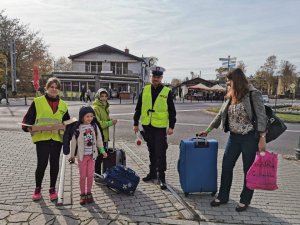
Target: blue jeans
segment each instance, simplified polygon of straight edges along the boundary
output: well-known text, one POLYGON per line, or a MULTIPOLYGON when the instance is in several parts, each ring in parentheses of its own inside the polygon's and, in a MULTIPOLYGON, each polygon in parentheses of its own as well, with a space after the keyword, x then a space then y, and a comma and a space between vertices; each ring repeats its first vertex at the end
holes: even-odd
POLYGON ((218 198, 221 202, 226 202, 229 200, 229 196, 232 183, 233 171, 235 164, 242 152, 243 167, 244 175, 244 184, 243 189, 240 196, 240 203, 248 205, 250 204, 254 191, 247 188, 246 185, 246 174, 249 169, 254 161, 256 154, 258 150, 258 143, 259 139, 254 131, 244 135, 231 133, 230 134, 225 150, 223 158, 222 166, 221 183, 219 191, 218 198))

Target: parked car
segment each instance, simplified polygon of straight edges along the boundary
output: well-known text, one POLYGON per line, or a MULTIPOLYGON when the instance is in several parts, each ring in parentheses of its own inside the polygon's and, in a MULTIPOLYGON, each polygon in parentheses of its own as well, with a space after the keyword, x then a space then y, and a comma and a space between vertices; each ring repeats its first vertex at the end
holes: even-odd
POLYGON ((265 103, 269 103, 269 99, 268 95, 262 95, 263 99, 264 104, 265 103))

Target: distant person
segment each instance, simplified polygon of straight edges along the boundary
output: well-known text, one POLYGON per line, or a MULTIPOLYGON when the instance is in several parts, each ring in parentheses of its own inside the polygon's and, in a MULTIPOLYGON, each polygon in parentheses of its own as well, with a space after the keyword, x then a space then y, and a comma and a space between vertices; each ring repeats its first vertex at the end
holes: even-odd
POLYGON ((113 95, 112 97, 112 89, 110 87, 109 92, 109 99, 112 99, 113 95))
POLYGON ((0 104, 2 100, 2 99, 6 99, 6 93, 7 89, 6 91, 6 85, 4 84, 1 85, 0 98, 0 104))
POLYGON ((86 92, 86 102, 91 101, 89 102, 93 102, 91 100, 91 90, 88 88, 86 92))
POLYGON ((81 101, 85 102, 85 94, 87 89, 86 89, 85 85, 82 85, 81 91, 80 100, 81 101))
MULTIPOLYGON (((92 186, 94 177, 95 167, 95 161, 99 154, 106 158, 107 154, 103 145, 102 136, 101 132, 97 124, 94 110, 89 106, 82 106, 79 112, 79 120, 76 125, 76 130, 72 136, 71 141, 71 156, 70 161, 74 162, 76 156, 78 163, 80 178, 80 205, 83 205, 87 203, 93 203, 94 201, 92 194, 92 186)), ((64 153, 68 153, 70 150, 65 149, 65 144, 64 146, 64 153)))
POLYGON ((200 136, 207 136, 213 129, 218 128, 221 124, 224 131, 226 132, 230 131, 230 135, 224 152, 222 167, 221 182, 218 197, 210 203, 212 207, 216 207, 225 204, 229 201, 229 197, 233 176, 233 170, 240 155, 242 153, 243 165, 243 170, 244 174, 243 178, 244 182, 243 189, 240 195, 240 200, 235 209, 239 212, 246 210, 252 199, 254 191, 247 188, 246 185, 246 174, 250 167, 254 161, 257 151, 266 151, 266 132, 267 119, 261 93, 250 84, 242 70, 238 68, 227 74, 227 80, 228 92, 226 96, 226 100, 218 113, 206 130, 199 133, 200 136), (257 128, 254 127, 252 123, 253 115, 250 100, 250 93, 252 96, 253 106, 257 119, 257 128))
MULTIPOLYGON (((93 109, 94 109, 97 121, 98 121, 103 132, 103 138, 105 148, 108 148, 109 136, 109 128, 117 123, 117 119, 111 119, 109 115, 109 112, 108 93, 106 89, 100 88, 97 92, 95 96, 95 99, 92 105, 93 109)), ((101 173, 106 171, 101 171, 101 165, 103 160, 103 156, 99 155, 96 160, 95 165, 95 172, 100 175, 101 173)), ((101 180, 97 177, 95 177, 95 182, 101 184, 101 180)))
POLYGON ((46 94, 40 97, 34 98, 32 103, 23 119, 23 124, 26 124, 30 126, 23 125, 22 128, 25 132, 31 132, 31 138, 36 147, 37 161, 37 166, 35 174, 36 186, 32 198, 36 202, 42 198, 41 192, 44 175, 49 160, 50 164, 50 180, 49 197, 51 201, 57 200, 58 196, 55 188, 59 169, 59 161, 63 138, 63 133, 58 130, 48 131, 32 132, 30 125, 44 125, 59 124, 70 119, 67 104, 58 96, 61 85, 59 80, 55 77, 48 78, 46 85, 46 94))
POLYGON ((139 121, 140 117, 148 148, 150 161, 149 172, 142 180, 145 182, 158 178, 160 187, 162 190, 167 189, 165 177, 165 172, 167 168, 166 153, 168 146, 167 139, 167 135, 171 135, 173 134, 176 121, 176 111, 171 90, 162 84, 163 73, 165 69, 161 67, 151 67, 152 75, 150 79, 151 81, 151 85, 146 85, 140 95, 135 109, 133 130, 136 134, 139 130, 139 121))

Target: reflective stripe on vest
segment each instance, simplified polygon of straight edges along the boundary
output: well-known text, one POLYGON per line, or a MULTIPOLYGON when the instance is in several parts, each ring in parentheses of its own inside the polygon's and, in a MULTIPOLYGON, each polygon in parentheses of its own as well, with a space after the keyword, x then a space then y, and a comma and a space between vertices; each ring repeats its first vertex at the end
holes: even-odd
POLYGON ((148 125, 150 124, 155 127, 160 128, 165 128, 168 126, 169 118, 168 108, 167 101, 168 95, 170 91, 171 90, 167 87, 163 87, 163 88, 157 97, 152 108, 152 100, 151 85, 148 85, 144 87, 142 98, 141 120, 142 125, 148 125))
MULTIPOLYGON (((40 125, 45 125, 61 123, 64 115, 67 111, 67 107, 66 103, 62 100, 60 99, 56 113, 53 113, 52 109, 49 104, 45 96, 40 96, 42 97, 34 98, 34 100, 36 111, 36 118, 35 125, 39 126, 40 125)), ((51 139, 57 141, 62 142, 63 138, 63 134, 62 132, 50 131, 44 131, 42 132, 37 132, 33 133, 32 137, 32 141, 35 143, 39 141, 49 140, 51 139)))

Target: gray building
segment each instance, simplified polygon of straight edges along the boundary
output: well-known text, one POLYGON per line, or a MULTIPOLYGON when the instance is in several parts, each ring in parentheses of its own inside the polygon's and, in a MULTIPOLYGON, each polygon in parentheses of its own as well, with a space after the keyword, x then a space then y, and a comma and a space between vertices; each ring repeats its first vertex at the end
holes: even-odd
POLYGON ((53 75, 61 80, 62 85, 61 89, 65 97, 78 97, 83 86, 89 88, 92 92, 96 92, 100 88, 104 88, 111 93, 124 93, 129 92, 138 95, 145 83, 149 81, 148 58, 138 57, 130 54, 128 48, 123 51, 105 44, 68 57, 72 62, 72 71, 64 72, 54 71, 53 75))

